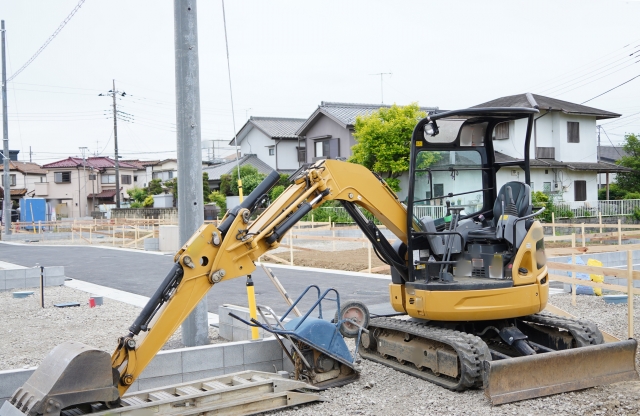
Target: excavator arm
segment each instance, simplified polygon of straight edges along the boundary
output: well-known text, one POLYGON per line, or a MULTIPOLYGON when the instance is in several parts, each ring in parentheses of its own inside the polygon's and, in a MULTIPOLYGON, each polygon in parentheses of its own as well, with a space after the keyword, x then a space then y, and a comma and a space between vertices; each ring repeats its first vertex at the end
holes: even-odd
MULTIPOLYGON (((360 215, 352 206, 357 205, 369 211, 406 244, 407 237, 407 214, 404 206, 387 184, 362 166, 333 160, 326 160, 299 171, 293 178, 294 182, 254 221, 250 221, 251 213, 279 178, 274 172, 239 206, 229 211, 218 227, 204 223, 175 256, 175 264, 163 282, 129 330, 129 334, 119 339, 118 345, 112 356, 112 367, 118 372, 118 388, 120 396, 124 394, 170 337, 213 286, 224 281, 251 274, 255 269, 255 261, 264 253, 278 247, 286 232, 311 210, 328 200, 341 200, 355 216, 360 215)), ((401 261, 392 250, 382 235, 367 229, 365 233, 374 239, 381 255, 396 263, 401 261)), ((364 225, 365 221, 359 218, 359 223, 364 225)))

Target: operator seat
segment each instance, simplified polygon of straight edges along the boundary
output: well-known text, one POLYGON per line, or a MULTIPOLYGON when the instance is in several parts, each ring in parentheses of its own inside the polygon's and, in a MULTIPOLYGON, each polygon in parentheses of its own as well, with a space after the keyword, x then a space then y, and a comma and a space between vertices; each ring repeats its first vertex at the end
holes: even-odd
POLYGON ((532 213, 532 208, 530 201, 530 187, 526 184, 521 182, 511 181, 502 186, 497 196, 493 209, 493 218, 489 227, 469 231, 468 236, 468 241, 487 240, 496 240, 496 227, 503 210, 502 205, 502 200, 506 209, 509 204, 509 199, 507 189, 510 186, 515 206, 515 213, 505 212, 508 215, 517 215, 517 217, 523 217, 532 213))

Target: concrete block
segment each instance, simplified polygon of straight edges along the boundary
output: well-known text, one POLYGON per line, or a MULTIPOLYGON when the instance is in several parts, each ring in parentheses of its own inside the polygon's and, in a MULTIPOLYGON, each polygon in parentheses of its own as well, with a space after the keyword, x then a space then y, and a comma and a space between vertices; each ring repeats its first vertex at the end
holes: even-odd
POLYGON ((183 382, 187 382, 204 379, 217 376, 224 375, 224 368, 218 368, 216 369, 206 370, 194 372, 188 372, 183 373, 183 382))
POLYGON ((55 276, 51 277, 46 277, 45 280, 45 286, 60 286, 64 285, 65 277, 66 276, 55 276))
POLYGON ((232 326, 221 323, 220 323, 218 328, 219 336, 224 339, 231 341, 233 340, 233 328, 232 326))
POLYGON ((14 289, 19 288, 25 288, 26 280, 26 276, 25 269, 10 269, 5 271, 5 286, 6 290, 14 289))
POLYGON ((29 268, 25 269, 26 277, 27 279, 35 277, 40 278, 40 268, 38 267, 36 268, 29 268))
POLYGON ((223 367, 223 345, 215 345, 213 346, 209 346, 184 349, 182 352, 182 369, 183 373, 214 369, 223 367))
POLYGON ((17 370, 12 370, 0 371, 0 400, 4 399, 5 400, 11 397, 18 388, 24 384, 27 380, 33 373, 36 369, 21 369, 17 370))
POLYGON ((243 341, 251 339, 250 332, 249 332, 245 329, 234 326, 232 328, 232 341, 243 341))
POLYGON ((224 367, 230 367, 242 365, 244 362, 244 343, 237 343, 234 345, 226 345, 223 347, 224 361, 224 367))
POLYGON ((273 360, 275 361, 247 364, 245 365, 245 369, 248 370, 260 371, 269 372, 273 373, 277 371, 283 370, 283 360, 273 360))
POLYGON ((45 277, 64 276, 64 266, 50 266, 44 268, 45 277))
POLYGON ((245 366, 249 364, 261 362, 273 361, 282 359, 282 349, 275 339, 255 341, 244 345, 244 362, 245 366))
POLYGON ((224 374, 228 374, 237 372, 244 371, 245 370, 245 366, 241 365, 239 366, 229 367, 225 367, 224 370, 224 374))
MULTIPOLYGON (((182 357, 181 359, 182 350, 178 351, 162 351, 157 354, 143 372, 140 377, 140 379, 145 379, 178 374, 182 374, 182 357)), ((148 387, 143 388, 141 384, 141 390, 148 387)))
POLYGON ((38 276, 36 277, 27 277, 25 280, 25 288, 39 288, 41 283, 40 281, 40 277, 38 276))
POLYGON ((139 378, 139 391, 155 388, 161 387, 173 384, 182 383, 182 373, 157 377, 145 378, 146 379, 139 378))
POLYGON ((236 320, 227 314, 231 311, 230 310, 226 305, 220 305, 218 309, 219 320, 220 324, 233 325, 233 321, 235 321, 236 320))

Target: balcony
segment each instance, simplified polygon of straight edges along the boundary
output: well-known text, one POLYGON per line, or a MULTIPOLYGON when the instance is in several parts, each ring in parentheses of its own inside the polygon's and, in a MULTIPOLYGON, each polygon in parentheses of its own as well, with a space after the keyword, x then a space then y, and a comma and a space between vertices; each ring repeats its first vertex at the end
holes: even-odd
POLYGON ((37 182, 33 185, 35 185, 35 196, 39 197, 40 196, 48 196, 48 182, 37 182))

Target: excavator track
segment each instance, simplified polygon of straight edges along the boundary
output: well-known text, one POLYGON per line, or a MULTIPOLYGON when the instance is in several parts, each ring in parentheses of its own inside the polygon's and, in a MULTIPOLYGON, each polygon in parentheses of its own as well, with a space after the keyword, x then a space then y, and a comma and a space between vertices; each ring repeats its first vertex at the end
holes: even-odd
POLYGON ((556 329, 562 329, 568 331, 571 335, 576 343, 575 347, 585 347, 591 345, 599 345, 604 343, 603 335, 594 323, 589 321, 569 318, 546 313, 538 313, 538 314, 527 316, 519 319, 519 320, 545 326, 556 329))
MULTIPOLYGON (((444 328, 435 327, 422 322, 409 321, 385 317, 371 319, 368 328, 377 344, 371 344, 368 349, 364 344, 360 350, 360 355, 365 358, 393 368, 397 370, 423 379, 451 390, 462 391, 469 389, 482 387, 483 382, 482 371, 482 362, 491 359, 491 354, 488 347, 482 339, 470 334, 444 328), (447 375, 438 371, 439 366, 436 362, 436 368, 427 368, 420 369, 415 362, 403 359, 406 355, 398 356, 387 354, 382 355, 379 351, 378 343, 382 334, 400 335, 411 338, 418 337, 423 343, 421 347, 425 346, 430 349, 434 349, 436 358, 445 357, 453 352, 457 357, 456 363, 451 363, 451 359, 448 360, 450 364, 457 365, 457 375, 447 375)), ((403 351, 409 355, 416 351, 403 351)), ((398 351, 400 355, 402 351, 398 351)))

